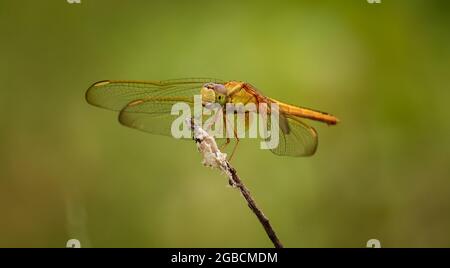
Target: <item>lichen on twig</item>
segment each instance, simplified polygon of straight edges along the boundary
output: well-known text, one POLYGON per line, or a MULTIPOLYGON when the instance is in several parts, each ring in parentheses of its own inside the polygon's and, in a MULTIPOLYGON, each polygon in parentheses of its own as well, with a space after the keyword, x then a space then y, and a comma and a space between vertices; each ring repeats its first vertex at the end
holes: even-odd
POLYGON ((197 145, 199 151, 203 157, 203 165, 218 169, 224 173, 227 177, 231 187, 239 189, 242 195, 245 199, 250 209, 256 216, 265 230, 268 236, 276 248, 281 248, 283 247, 268 219, 257 205, 249 190, 244 184, 238 175, 236 171, 231 165, 227 159, 227 154, 221 152, 218 147, 215 139, 199 126, 195 122, 193 119, 187 120, 193 132, 193 138, 197 145))

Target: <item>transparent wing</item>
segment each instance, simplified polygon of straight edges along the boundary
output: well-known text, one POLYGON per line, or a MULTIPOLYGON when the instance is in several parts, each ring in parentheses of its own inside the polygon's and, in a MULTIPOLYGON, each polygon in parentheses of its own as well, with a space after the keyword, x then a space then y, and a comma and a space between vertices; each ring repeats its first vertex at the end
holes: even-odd
POLYGON ((303 156, 309 156, 314 154, 317 148, 318 142, 318 137, 317 133, 314 128, 309 126, 303 122, 298 117, 287 115, 280 114, 279 144, 277 148, 271 150, 274 154, 284 156, 292 156, 296 157, 303 156), (283 127, 286 122, 288 127, 283 127), (283 123, 281 122, 286 121, 283 123))
MULTIPOLYGON (((280 111, 279 124, 279 143, 276 148, 271 150, 274 154, 284 156, 292 156, 296 157, 303 156, 309 156, 314 154, 317 148, 318 142, 318 135, 314 128, 311 127, 302 121, 300 117, 284 113, 280 111)), ((256 97, 259 102, 264 102, 268 104, 273 103, 278 103, 278 102, 265 96, 257 89, 253 86, 247 83, 244 88, 249 93, 256 97)), ((267 129, 271 128, 270 117, 267 117, 267 129)))
MULTIPOLYGON (((145 100, 137 101, 129 104, 129 105, 122 109, 119 115, 119 122, 126 126, 150 133, 162 135, 171 136, 171 128, 172 124, 180 115, 171 115, 171 110, 174 103, 171 101, 164 101, 161 99, 147 99, 145 100)), ((192 110, 193 102, 184 101, 192 110)))
MULTIPOLYGON (((180 133, 187 130, 188 133, 181 138, 191 138, 192 136, 189 126, 185 121, 191 119, 194 114, 194 104, 193 99, 179 99, 179 97, 148 97, 130 103, 120 111, 119 118, 120 123, 126 126, 150 133, 168 136, 174 136, 172 132, 172 123, 175 127, 175 131, 179 130, 180 133), (181 102, 185 109, 176 109, 174 114, 172 116, 172 110, 173 106, 177 101, 181 102)), ((213 126, 207 123, 211 123, 217 120, 223 120, 223 116, 220 114, 209 113, 211 114, 202 114, 201 117, 202 123, 207 131, 213 126), (212 122, 207 120, 212 120, 212 122)))
POLYGON ((95 83, 87 90, 86 95, 87 102, 95 106, 117 111, 122 110, 125 106, 134 101, 149 98, 154 98, 175 97, 180 99, 185 98, 191 98, 194 94, 199 94, 202 85, 209 82, 222 83, 220 80, 207 78, 192 78, 190 79, 180 79, 160 81, 134 81, 108 80, 95 83))

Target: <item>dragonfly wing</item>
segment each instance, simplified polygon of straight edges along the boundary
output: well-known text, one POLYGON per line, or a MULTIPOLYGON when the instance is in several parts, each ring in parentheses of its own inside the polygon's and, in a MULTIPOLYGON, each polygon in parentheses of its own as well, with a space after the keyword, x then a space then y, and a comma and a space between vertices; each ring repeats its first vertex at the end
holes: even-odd
POLYGON ((216 79, 204 78, 193 78, 191 79, 180 79, 160 81, 129 81, 113 80, 101 81, 93 84, 86 92, 86 100, 92 105, 116 111, 120 111, 128 104, 133 101, 153 97, 191 97, 196 94, 200 94, 200 90, 203 84, 210 82, 221 83, 222 81, 216 79))
POLYGON ((288 125, 287 130, 280 122, 279 137, 279 143, 277 148, 271 150, 274 154, 284 156, 309 156, 314 154, 317 148, 318 142, 318 136, 316 130, 303 122, 297 117, 293 116, 280 114, 280 117, 284 117, 279 121, 281 122, 285 121, 288 125))
MULTIPOLYGON (((133 128, 153 134, 172 136, 172 124, 180 130, 186 129, 190 134, 182 138, 190 138, 192 137, 190 129, 186 123, 186 119, 190 119, 193 115, 194 111, 194 99, 187 97, 183 99, 179 97, 147 97, 147 98, 131 102, 119 112, 119 122, 124 125, 133 128), (186 111, 178 111, 173 115, 171 114, 173 106, 176 103, 175 98, 184 105, 185 105, 186 111)), ((202 114, 201 118, 202 122, 205 126, 205 130, 209 131, 212 124, 216 120, 223 120, 222 115, 218 116, 215 114, 211 113, 209 114, 202 114), (207 122, 211 122, 210 126, 207 122), (212 121, 207 121, 211 119, 212 121)))
MULTIPOLYGON (((279 123, 279 143, 277 147, 271 150, 274 154, 284 156, 309 156, 314 154, 317 148, 318 142, 318 136, 316 130, 305 123, 298 117, 293 115, 287 114, 280 112, 279 123)), ((244 88, 249 93, 256 97, 259 102, 264 102, 269 105, 272 103, 278 103, 278 102, 265 96, 257 89, 253 86, 247 83, 244 88)), ((267 123, 268 124, 267 129, 270 129, 270 118, 268 118, 267 123)))
MULTIPOLYGON (((180 115, 171 115, 171 111, 173 104, 172 102, 167 102, 150 99, 144 100, 134 101, 121 110, 119 114, 119 122, 126 126, 150 133, 168 136, 171 136, 171 126, 174 121, 180 115)), ((186 101, 185 103, 192 107, 192 103, 186 101)))

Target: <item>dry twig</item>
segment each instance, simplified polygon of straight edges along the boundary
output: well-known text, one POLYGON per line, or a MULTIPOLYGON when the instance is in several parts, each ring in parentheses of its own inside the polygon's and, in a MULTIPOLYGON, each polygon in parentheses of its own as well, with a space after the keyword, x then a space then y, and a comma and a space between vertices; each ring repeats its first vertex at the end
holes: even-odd
POLYGON ((189 123, 193 132, 193 138, 197 145, 198 149, 203 156, 203 165, 221 170, 228 178, 230 186, 234 188, 238 188, 247 202, 249 207, 256 216, 265 230, 270 239, 276 248, 282 248, 283 246, 277 236, 268 219, 257 205, 249 190, 244 184, 238 175, 236 171, 231 165, 227 159, 226 160, 227 155, 221 152, 218 147, 214 138, 211 136, 191 119, 189 123))

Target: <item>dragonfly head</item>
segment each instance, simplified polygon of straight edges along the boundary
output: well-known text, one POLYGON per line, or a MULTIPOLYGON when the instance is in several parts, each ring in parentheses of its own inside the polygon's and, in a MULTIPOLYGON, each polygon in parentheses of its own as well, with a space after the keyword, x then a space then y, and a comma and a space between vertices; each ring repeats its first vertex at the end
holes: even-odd
POLYGON ((202 90, 201 88, 202 101, 204 105, 209 105, 214 103, 218 103, 222 106, 226 104, 227 90, 224 85, 216 83, 208 83, 203 85, 202 90))

